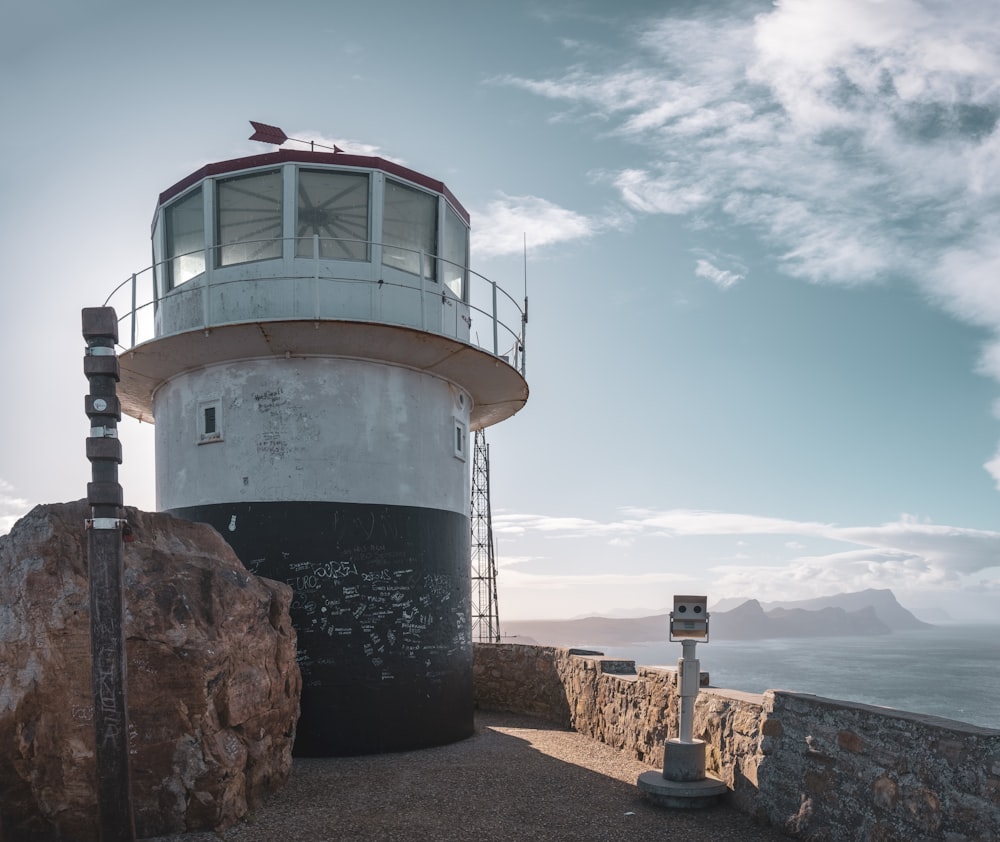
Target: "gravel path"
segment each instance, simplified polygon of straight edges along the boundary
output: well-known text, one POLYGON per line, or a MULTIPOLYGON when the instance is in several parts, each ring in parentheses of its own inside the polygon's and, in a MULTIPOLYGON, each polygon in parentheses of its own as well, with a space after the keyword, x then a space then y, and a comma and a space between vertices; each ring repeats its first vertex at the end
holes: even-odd
POLYGON ((636 785, 637 776, 650 768, 605 745, 571 731, 557 730, 548 722, 510 714, 477 713, 475 736, 462 742, 423 751, 352 758, 296 759, 289 784, 246 821, 224 833, 182 834, 156 838, 155 842, 348 842, 364 840, 418 842, 434 840, 574 842, 593 840, 766 842, 788 838, 725 806, 693 811, 660 809, 646 802, 636 785))

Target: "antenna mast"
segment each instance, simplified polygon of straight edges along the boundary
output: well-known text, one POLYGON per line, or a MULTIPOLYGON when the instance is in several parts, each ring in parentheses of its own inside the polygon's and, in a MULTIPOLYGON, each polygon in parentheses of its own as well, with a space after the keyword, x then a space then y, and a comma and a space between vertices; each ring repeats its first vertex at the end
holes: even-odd
POLYGON ((491 516, 489 470, 489 449, 483 430, 477 430, 474 435, 474 456, 471 499, 472 625, 473 639, 479 642, 500 642, 500 636, 496 582, 497 574, 491 516))

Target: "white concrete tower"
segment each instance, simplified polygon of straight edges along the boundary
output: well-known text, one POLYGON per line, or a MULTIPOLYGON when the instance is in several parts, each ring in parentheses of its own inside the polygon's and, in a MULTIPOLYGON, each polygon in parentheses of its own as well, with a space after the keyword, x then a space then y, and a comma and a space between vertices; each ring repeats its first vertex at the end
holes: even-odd
POLYGON ((155 212, 150 296, 142 272, 119 292, 132 295, 131 347, 121 354, 123 412, 155 424, 157 506, 161 510, 216 526, 251 571, 292 585, 304 689, 295 751, 314 756, 378 752, 440 744, 471 735, 473 714, 470 609, 470 432, 508 418, 525 405, 524 313, 502 289, 468 270, 469 216, 444 184, 386 160, 349 154, 284 150, 208 165, 162 193, 155 212))

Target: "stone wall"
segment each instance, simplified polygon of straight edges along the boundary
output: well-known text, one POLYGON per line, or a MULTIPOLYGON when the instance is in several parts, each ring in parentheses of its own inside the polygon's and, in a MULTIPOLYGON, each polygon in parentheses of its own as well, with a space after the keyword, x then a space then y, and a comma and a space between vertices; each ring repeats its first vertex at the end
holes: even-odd
MULTIPOLYGON (((703 687, 696 704, 695 736, 707 742, 707 771, 728 783, 732 805, 798 838, 823 842, 983 842, 1000 839, 1000 732, 933 717, 775 690, 760 695, 703 687)), ((477 706, 481 708, 533 714, 601 740, 659 769, 665 738, 677 735, 678 696, 674 669, 635 667, 634 662, 604 659, 600 653, 516 644, 476 644, 474 669, 477 706)))
POLYGON ((756 812, 795 835, 816 840, 862 839, 883 842, 934 840, 953 842, 1000 840, 1000 732, 939 718, 785 692, 765 693, 765 713, 761 723, 760 759, 757 770, 760 796, 756 812))

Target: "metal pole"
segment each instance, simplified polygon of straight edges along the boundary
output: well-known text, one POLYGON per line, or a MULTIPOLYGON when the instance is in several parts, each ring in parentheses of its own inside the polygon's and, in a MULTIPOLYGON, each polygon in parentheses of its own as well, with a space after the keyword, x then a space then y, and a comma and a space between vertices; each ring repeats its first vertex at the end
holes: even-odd
POLYGON ((314 319, 318 321, 320 317, 319 264, 320 251, 319 234, 313 234, 312 247, 314 270, 313 284, 314 288, 314 319))
POLYGON ((523 377, 526 371, 526 326, 528 322, 528 300, 525 296, 524 303, 524 308, 522 316, 522 325, 520 341, 521 343, 521 364, 520 371, 523 377))
POLYGON ((203 280, 202 293, 203 316, 204 328, 207 331, 212 327, 212 322, 211 288, 212 284, 215 260, 219 252, 215 251, 218 247, 205 246, 205 268, 203 280))
POLYGON ((137 318, 136 311, 137 297, 136 278, 136 274, 133 272, 131 282, 131 339, 130 348, 134 348, 136 344, 136 322, 137 318))
MULTIPOLYGON (((426 282, 424 272, 424 253, 422 249, 419 253, 420 300, 420 326, 421 330, 426 330, 426 282)), ((443 312, 442 314, 442 326, 443 324, 443 312)))
POLYGON ((680 689, 680 707, 679 738, 682 742, 689 743, 693 742, 693 736, 695 701, 699 692, 700 674, 700 664, 695 655, 696 649, 696 640, 684 639, 682 643, 682 656, 678 664, 678 670, 680 689))
POLYGON ((121 446, 116 429, 122 415, 115 387, 120 377, 115 345, 118 340, 118 321, 113 307, 96 307, 82 309, 83 336, 87 343, 84 371, 91 387, 84 406, 91 425, 85 451, 92 466, 92 482, 88 483, 87 498, 93 516, 86 523, 88 534, 88 553, 92 671, 99 826, 101 842, 135 842, 129 765, 124 636, 122 489, 118 481, 118 466, 121 462, 121 446))
POLYGON ((492 308, 493 330, 493 352, 494 356, 499 356, 498 335, 498 316, 497 293, 497 286, 496 282, 491 282, 492 286, 492 308))

